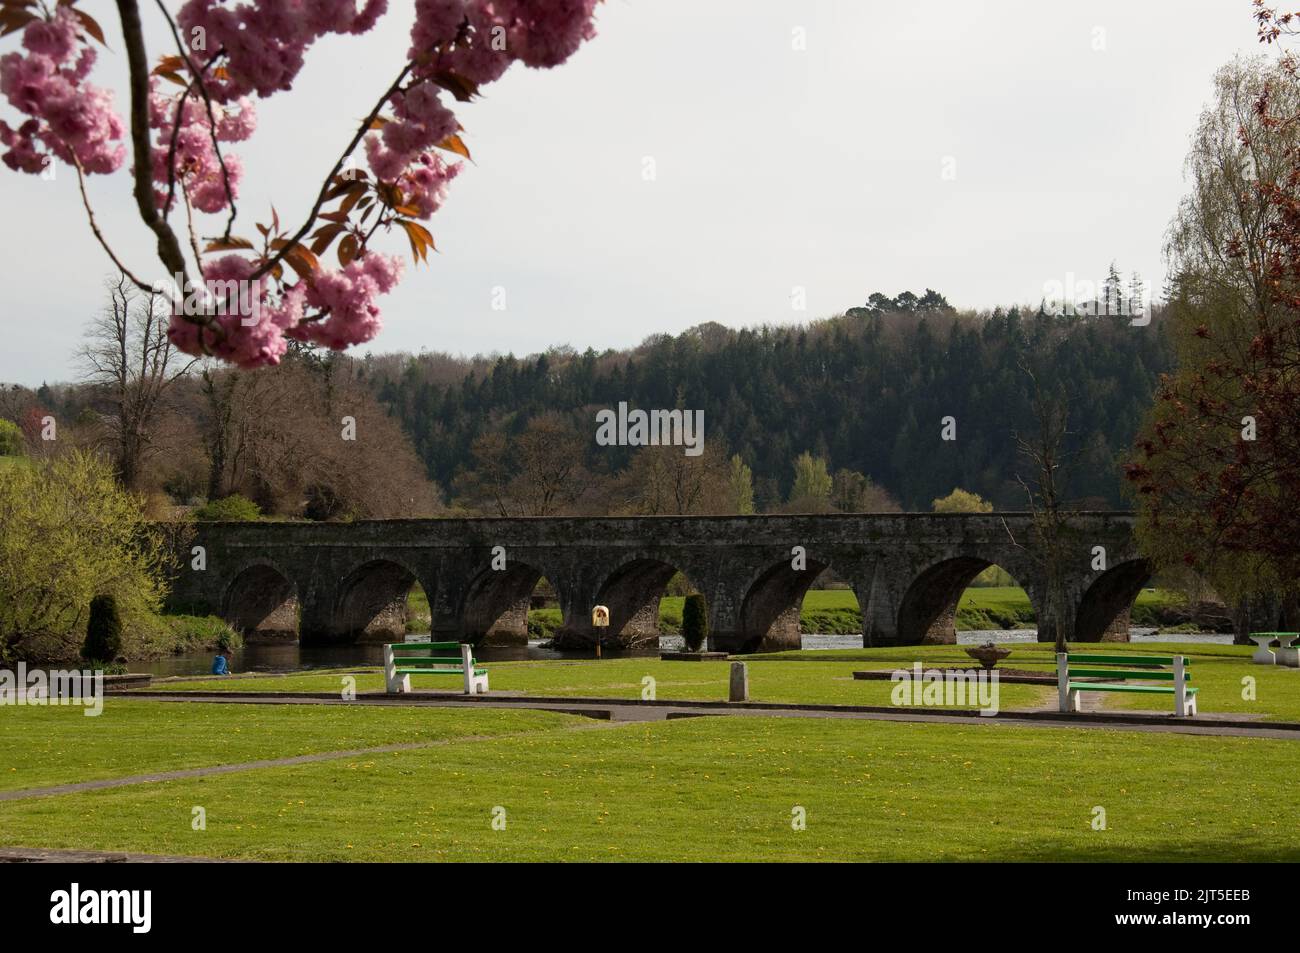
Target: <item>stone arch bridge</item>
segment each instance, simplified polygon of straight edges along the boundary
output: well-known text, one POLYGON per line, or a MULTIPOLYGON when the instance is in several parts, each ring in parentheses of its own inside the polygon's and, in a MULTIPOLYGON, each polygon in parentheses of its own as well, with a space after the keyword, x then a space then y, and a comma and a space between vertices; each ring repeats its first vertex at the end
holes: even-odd
POLYGON ((220 615, 252 639, 299 639, 304 643, 390 640, 404 633, 406 595, 417 581, 429 598, 435 637, 499 645, 524 644, 530 595, 542 576, 553 584, 563 617, 560 639, 567 645, 594 644, 589 612, 595 603, 609 606, 612 622, 604 637, 625 647, 649 645, 658 639, 658 601, 671 577, 679 570, 708 599, 712 649, 739 653, 798 648, 801 599, 817 577, 828 569, 854 589, 863 615, 863 645, 953 643, 955 606, 965 587, 987 566, 998 564, 1027 590, 1039 620, 1040 639, 1050 640, 1056 611, 1070 640, 1128 640, 1129 608, 1150 575, 1150 567, 1136 552, 1128 513, 1071 513, 1062 548, 1064 606, 1048 607, 1045 560, 1026 513, 695 517, 453 519, 363 521, 348 523, 199 523, 191 547, 202 547, 202 559, 186 554, 170 599, 174 608, 220 615), (496 546, 504 549, 504 568, 493 568, 493 557, 496 546))

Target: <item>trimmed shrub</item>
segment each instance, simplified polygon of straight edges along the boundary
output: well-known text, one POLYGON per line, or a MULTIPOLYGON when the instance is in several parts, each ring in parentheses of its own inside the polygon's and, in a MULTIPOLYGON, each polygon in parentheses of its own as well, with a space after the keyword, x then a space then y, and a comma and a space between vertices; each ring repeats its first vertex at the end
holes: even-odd
POLYGON ((211 501, 193 511, 193 518, 203 521, 255 521, 261 517, 261 511, 257 504, 238 493, 221 499, 211 501))
POLYGON ((86 637, 81 654, 86 661, 112 663, 122 652, 122 625, 115 598, 111 595, 102 594, 94 597, 90 603, 86 637))
POLYGON ((687 650, 694 652, 698 652, 706 642, 709 632, 706 598, 701 593, 692 593, 685 597, 682 614, 682 634, 687 650))

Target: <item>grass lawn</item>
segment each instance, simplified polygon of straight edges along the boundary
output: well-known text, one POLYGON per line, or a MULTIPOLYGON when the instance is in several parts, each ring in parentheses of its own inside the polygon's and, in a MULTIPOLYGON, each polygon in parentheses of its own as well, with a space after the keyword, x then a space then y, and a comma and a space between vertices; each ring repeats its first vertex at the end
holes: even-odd
MULTIPOLYGON (((853 670, 910 667, 917 659, 928 665, 972 666, 961 647, 940 645, 865 649, 805 650, 749 656, 751 698, 755 701, 839 705, 889 705, 892 686, 888 681, 855 681, 853 670)), ((666 662, 650 657, 489 663, 492 689, 536 695, 640 698, 646 676, 655 679, 655 698, 666 700, 718 700, 726 698, 729 662, 666 662)), ((1250 664, 1251 647, 1212 643, 1141 643, 1073 644, 1072 650, 1190 656, 1201 713, 1254 713, 1266 720, 1300 721, 1300 670, 1250 664), (1242 698, 1245 678, 1254 679, 1254 699, 1242 698)), ((353 669, 270 678, 169 682, 154 687, 172 691, 277 691, 338 692, 345 673, 355 672, 357 691, 382 691, 382 679, 376 669, 353 669)), ((1051 705, 1055 688, 1001 684, 1000 706, 1006 710, 1051 705)), ((1056 668, 1051 644, 1016 644, 1003 666, 1049 672, 1056 668)), ((1101 695, 1105 708, 1172 710, 1172 699, 1110 694, 1101 695)), ((413 686, 454 688, 450 678, 416 678, 413 686)))
MULTIPOLYGON (((1102 731, 736 717, 606 726, 580 732, 557 729, 371 757, 0 803, 0 841, 7 845, 123 850, 273 860, 650 860, 1300 860, 1300 831, 1276 805, 1293 783, 1295 742, 1102 731), (207 830, 191 830, 192 807, 206 809, 207 830), (1106 811, 1106 830, 1091 829, 1098 806, 1106 811), (505 830, 492 829, 495 808, 505 809, 505 830), (792 817, 806 813, 806 830, 793 830, 792 817)), ((127 747, 111 721, 103 720, 101 748, 127 747)), ((438 712, 418 710, 418 717, 433 720, 438 712)), ((156 702, 158 718, 172 709, 156 702)))
MULTIPOLYGON (((650 656, 597 660, 501 662, 487 664, 492 690, 551 696, 591 696, 611 698, 641 698, 645 677, 653 678, 657 700, 726 700, 728 692, 729 662, 666 662, 650 656)), ((853 680, 852 673, 867 666, 855 661, 808 661, 795 664, 782 661, 756 661, 749 665, 750 696, 753 701, 843 705, 890 705, 891 682, 853 680)), ((277 691, 338 692, 342 686, 341 672, 280 677, 160 683, 155 688, 172 691, 277 691)), ((1047 703, 1055 689, 1020 685, 1001 685, 999 702, 1004 709, 1034 707, 1047 703)), ((384 690, 382 676, 376 669, 357 670, 356 687, 359 692, 384 690)), ((456 688, 455 679, 448 677, 412 677, 412 687, 456 688)), ((905 662, 881 663, 877 667, 897 668, 919 657, 914 652, 905 662)), ((957 658, 949 646, 946 658, 957 658)), ((971 660, 961 654, 963 664, 971 660)))
POLYGON ((0 790, 12 790, 154 772, 209 766, 330 751, 547 729, 584 720, 550 713, 489 710, 451 713, 402 708, 188 704, 147 702, 110 696, 100 717, 87 717, 76 707, 7 707, 0 711, 0 790))
MULTIPOLYGON (((1228 713, 1259 714, 1263 719, 1300 722, 1300 670, 1283 667, 1256 665, 1250 662, 1253 646, 1174 642, 1166 643, 1073 643, 1070 651, 1091 651, 1107 654, 1187 655, 1191 660, 1192 684, 1198 687, 1198 706, 1201 714, 1228 713), (1247 686, 1242 679, 1253 679, 1254 699, 1242 696, 1247 686)), ((753 659, 797 661, 801 664, 822 664, 822 659, 855 660, 858 668, 890 668, 909 664, 916 658, 935 663, 949 662, 965 655, 954 646, 909 646, 873 649, 805 650, 749 656, 753 659)), ((1012 653, 1002 664, 1009 667, 1055 671, 1054 650, 1050 644, 1034 643, 1012 646, 1012 653)), ((1172 699, 1109 693, 1101 695, 1105 708, 1148 710, 1172 710, 1172 699)))

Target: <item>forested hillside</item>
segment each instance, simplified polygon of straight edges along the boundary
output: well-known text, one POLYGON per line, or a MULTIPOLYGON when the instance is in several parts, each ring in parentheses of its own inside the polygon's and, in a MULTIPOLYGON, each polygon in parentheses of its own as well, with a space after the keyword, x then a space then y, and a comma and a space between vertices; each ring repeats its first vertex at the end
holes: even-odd
POLYGON ((596 446, 594 411, 626 400, 631 407, 702 409, 711 450, 723 458, 736 454, 753 471, 754 503, 760 511, 778 506, 792 495, 796 459, 805 451, 825 460, 830 471, 858 471, 908 509, 923 510, 957 486, 975 492, 1003 508, 1023 508, 1025 496, 1015 474, 1033 478, 1017 455, 1015 434, 1033 429, 1031 369, 1043 386, 1063 389, 1069 404, 1069 495, 1077 504, 1125 507, 1117 459, 1127 452, 1160 373, 1170 368, 1170 354, 1159 309, 1147 325, 1133 325, 1128 317, 1057 316, 1014 309, 983 314, 957 312, 931 291, 923 297, 873 295, 868 306, 804 326, 731 329, 710 322, 675 336, 657 335, 630 352, 578 352, 565 348, 523 359, 510 356, 464 361, 439 354, 389 355, 368 359, 364 373, 383 403, 401 420, 434 481, 456 489, 483 460, 471 451, 484 434, 518 437, 541 415, 579 439, 573 445, 592 478, 626 470, 636 448, 596 446), (940 440, 941 420, 956 419, 956 441, 940 440))

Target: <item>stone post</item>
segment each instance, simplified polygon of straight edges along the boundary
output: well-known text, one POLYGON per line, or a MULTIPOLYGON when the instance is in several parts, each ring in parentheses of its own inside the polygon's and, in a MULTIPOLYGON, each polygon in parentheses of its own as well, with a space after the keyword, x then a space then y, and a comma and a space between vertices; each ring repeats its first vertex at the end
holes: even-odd
POLYGON ((732 662, 730 670, 729 701, 734 702, 748 701, 749 694, 748 685, 747 666, 745 662, 732 662))

